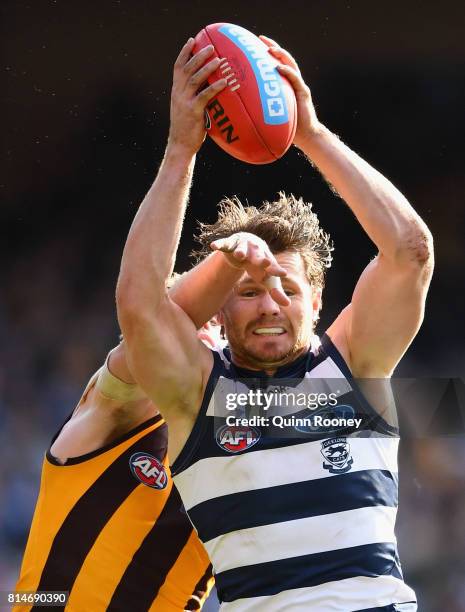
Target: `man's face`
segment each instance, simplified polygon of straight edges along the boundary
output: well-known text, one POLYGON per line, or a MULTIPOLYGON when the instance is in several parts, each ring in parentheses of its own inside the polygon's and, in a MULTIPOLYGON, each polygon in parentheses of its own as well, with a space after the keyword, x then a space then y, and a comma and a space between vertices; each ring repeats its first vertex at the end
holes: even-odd
POLYGON ((246 273, 235 287, 221 312, 221 318, 235 363, 240 366, 255 369, 270 369, 291 361, 309 348, 314 322, 318 313, 321 301, 321 290, 313 290, 306 276, 301 255, 294 252, 285 252, 276 256, 278 263, 287 270, 287 275, 282 281, 283 287, 291 302, 289 307, 281 307, 272 299, 264 284, 255 282, 246 273))

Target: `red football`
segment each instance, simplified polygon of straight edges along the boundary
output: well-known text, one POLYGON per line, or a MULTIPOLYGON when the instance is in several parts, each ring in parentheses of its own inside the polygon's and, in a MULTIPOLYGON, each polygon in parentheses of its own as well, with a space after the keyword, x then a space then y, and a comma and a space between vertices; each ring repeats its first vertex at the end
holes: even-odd
POLYGON ((206 124, 209 135, 220 147, 233 156, 248 163, 259 164, 271 163, 282 156, 289 148, 295 135, 297 116, 295 95, 292 87, 276 68, 277 62, 268 51, 268 46, 256 36, 242 27, 226 23, 218 23, 207 26, 199 32, 195 39, 194 53, 209 44, 213 44, 215 50, 208 61, 217 56, 223 59, 218 69, 209 79, 210 83, 225 77, 228 83, 225 89, 208 103, 206 109, 206 124))

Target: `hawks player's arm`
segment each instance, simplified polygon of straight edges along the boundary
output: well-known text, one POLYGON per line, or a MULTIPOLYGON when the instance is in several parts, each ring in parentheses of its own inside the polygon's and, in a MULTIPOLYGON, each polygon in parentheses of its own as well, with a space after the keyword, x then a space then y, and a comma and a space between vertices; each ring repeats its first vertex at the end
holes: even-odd
MULTIPOLYGON (((81 456, 99 449, 118 438, 156 414, 158 410, 137 384, 129 369, 126 356, 125 341, 111 351, 102 367, 90 380, 72 416, 64 426, 50 449, 51 454, 61 463, 65 463, 68 458, 81 456)), ((169 291, 171 299, 182 307, 195 326, 199 328, 213 316, 218 301, 224 294, 224 282, 233 283, 242 272, 230 266, 222 253, 215 253, 182 277, 169 291), (210 300, 196 300, 195 295, 204 295, 209 290, 210 300)))
MULTIPOLYGON (((52 455, 61 462, 65 462, 67 458, 79 456, 97 450, 156 414, 156 408, 137 385, 128 366, 124 341, 110 352, 104 366, 90 381, 70 420, 65 425, 51 448, 52 455), (106 382, 103 386, 104 375, 106 382)), ((232 235, 228 241, 223 241, 214 247, 219 249, 178 279, 168 292, 172 301, 182 308, 198 330, 209 321, 222 305, 231 287, 240 277, 245 269, 252 276, 258 277, 264 274, 282 274, 283 272, 265 242, 253 235, 244 233, 232 235), (232 243, 236 248, 230 249, 232 243)), ((273 296, 285 305, 287 298, 281 288, 276 288, 273 296)), ((213 337, 210 344, 215 345, 213 337)), ((204 330, 204 335, 210 333, 204 330)))
POLYGON ((110 352, 104 365, 90 380, 71 417, 63 427, 51 447, 50 452, 60 463, 65 463, 68 458, 81 456, 104 447, 155 415, 157 411, 153 404, 136 384, 128 369, 124 349, 124 342, 110 352))

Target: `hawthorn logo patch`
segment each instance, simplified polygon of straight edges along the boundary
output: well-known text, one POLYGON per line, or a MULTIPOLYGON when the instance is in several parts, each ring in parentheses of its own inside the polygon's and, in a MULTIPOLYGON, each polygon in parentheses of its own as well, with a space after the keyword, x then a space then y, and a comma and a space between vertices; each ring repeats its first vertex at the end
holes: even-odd
POLYGON ((260 431, 253 427, 247 426, 231 426, 225 425, 218 430, 216 436, 216 442, 224 451, 231 453, 238 453, 254 446, 259 440, 261 436, 260 431))
POLYGON ((328 439, 321 442, 321 452, 323 456, 327 461, 323 461, 323 468, 334 474, 346 473, 351 469, 353 462, 350 452, 350 446, 345 437, 339 437, 337 438, 328 439))
POLYGON ((129 460, 131 471, 135 478, 145 485, 160 490, 166 488, 168 481, 168 477, 165 469, 163 465, 158 459, 151 455, 143 452, 139 452, 132 455, 129 460))

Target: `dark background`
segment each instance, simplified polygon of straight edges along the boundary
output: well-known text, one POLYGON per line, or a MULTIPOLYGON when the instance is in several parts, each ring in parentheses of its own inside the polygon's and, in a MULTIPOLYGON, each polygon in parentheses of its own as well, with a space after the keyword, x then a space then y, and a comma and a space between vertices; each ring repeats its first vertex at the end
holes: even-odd
MULTIPOLYGON (((182 44, 209 22, 228 21, 270 36, 294 54, 311 89, 320 119, 402 190, 432 230, 436 247, 436 268, 422 329, 396 373, 406 377, 465 375, 463 331, 465 257, 462 251, 465 225, 463 154, 465 94, 465 10, 462 2, 307 1, 218 3, 210 0, 189 2, 105 1, 3 2, 1 6, 1 74, 2 162, 0 166, 2 271, 0 316, 0 588, 13 585, 35 499, 42 453, 59 423, 72 408, 85 382, 118 339, 113 296, 120 258, 130 222, 161 161, 167 136, 172 65, 182 44)), ((464 440, 440 438, 403 442, 399 543, 408 581, 417 588, 423 611, 465 611, 464 440)), ((251 166, 234 160, 208 140, 200 153, 178 261, 177 271, 187 269, 196 219, 214 220, 217 201, 224 195, 236 194, 253 204, 272 197, 282 188, 311 201, 336 245, 334 266, 329 272, 320 327, 321 333, 349 300, 355 281, 375 250, 345 205, 333 196, 321 178, 295 149, 271 166, 251 166)))

